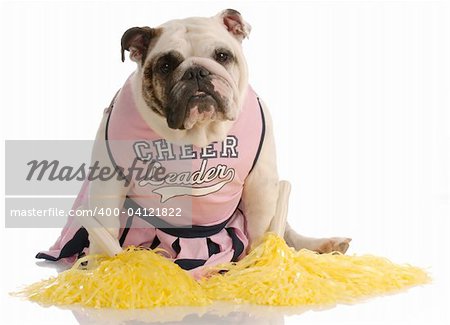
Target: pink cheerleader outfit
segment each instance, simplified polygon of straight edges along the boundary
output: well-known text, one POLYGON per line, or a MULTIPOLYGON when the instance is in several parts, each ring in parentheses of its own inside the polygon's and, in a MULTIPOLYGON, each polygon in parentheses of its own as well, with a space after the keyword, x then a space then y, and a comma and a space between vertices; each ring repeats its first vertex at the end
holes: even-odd
MULTIPOLYGON (((248 245, 245 216, 241 208, 241 198, 245 180, 257 161, 263 142, 265 130, 264 116, 258 97, 249 86, 240 114, 223 142, 214 142, 203 148, 190 145, 175 145, 164 140, 148 126, 136 107, 129 78, 105 112, 108 116, 105 138, 110 159, 118 172, 124 174, 132 163, 145 169, 151 160, 166 171, 163 176, 152 180, 123 175, 130 183, 124 206, 120 215, 121 227, 119 234, 119 242, 123 248, 132 245, 154 249, 161 248, 166 256, 197 278, 201 276, 205 267, 238 260, 244 256, 248 245)), ((56 242, 48 251, 39 252, 35 258, 57 261, 63 259, 71 263, 88 252, 89 246, 88 233, 73 217, 69 217, 68 221, 56 242)), ((86 208, 89 204, 89 181, 85 181, 72 209, 86 208)))

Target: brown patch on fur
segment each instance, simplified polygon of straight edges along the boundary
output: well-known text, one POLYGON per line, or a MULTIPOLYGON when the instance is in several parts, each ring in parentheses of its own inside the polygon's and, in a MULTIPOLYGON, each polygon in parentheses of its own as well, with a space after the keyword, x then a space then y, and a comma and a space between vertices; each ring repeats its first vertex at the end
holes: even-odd
POLYGON ((151 63, 145 67, 143 76, 142 85, 142 92, 143 98, 147 105, 149 107, 155 112, 160 115, 164 117, 163 105, 162 101, 157 97, 155 93, 156 91, 160 92, 161 90, 155 88, 162 88, 160 87, 154 87, 152 65, 151 63))
POLYGON ((175 51, 172 51, 168 53, 163 53, 145 64, 142 85, 142 92, 144 100, 150 108, 161 116, 165 116, 165 104, 168 100, 168 90, 170 89, 173 82, 171 73, 164 75, 159 72, 161 62, 160 61, 169 56, 173 71, 185 58, 179 53, 175 51))

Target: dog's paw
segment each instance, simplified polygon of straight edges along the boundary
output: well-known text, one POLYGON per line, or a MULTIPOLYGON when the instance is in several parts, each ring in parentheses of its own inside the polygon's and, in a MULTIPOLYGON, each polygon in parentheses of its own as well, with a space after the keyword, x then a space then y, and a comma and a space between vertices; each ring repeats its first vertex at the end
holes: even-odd
POLYGON ((349 243, 350 243, 352 239, 350 238, 336 237, 334 237, 330 238, 324 238, 319 240, 317 248, 313 249, 319 253, 324 253, 339 252, 343 254, 345 254, 349 247, 349 243))

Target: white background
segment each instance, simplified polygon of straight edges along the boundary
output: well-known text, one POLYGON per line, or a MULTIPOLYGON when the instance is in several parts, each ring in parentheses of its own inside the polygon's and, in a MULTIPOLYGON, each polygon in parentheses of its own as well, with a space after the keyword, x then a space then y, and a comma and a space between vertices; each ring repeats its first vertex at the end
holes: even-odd
MULTIPOLYGON (((251 84, 270 107, 275 127, 279 171, 282 178, 290 180, 293 186, 289 216, 291 223, 305 235, 318 236, 343 235, 353 237, 350 253, 371 253, 429 268, 434 280, 434 284, 392 296, 374 299, 361 304, 283 317, 284 310, 260 309, 247 317, 248 322, 262 323, 260 316, 274 323, 369 323, 442 324, 450 321, 449 208, 450 6, 445 2, 242 2, 97 2, 60 2, 39 3, 1 3, 0 61, 2 130, 4 139, 93 139, 104 107, 134 68, 133 62, 120 62, 120 38, 126 29, 133 26, 155 26, 170 19, 191 16, 210 16, 227 7, 238 9, 253 27, 249 40, 245 40, 244 47, 249 64, 251 84)), ((42 323, 67 324, 78 323, 70 311, 43 307, 6 296, 8 291, 56 273, 54 269, 35 265, 34 254, 39 250, 48 248, 58 236, 60 229, 2 229, 1 238, 2 324, 42 323)), ((233 322, 233 316, 219 319, 225 324, 233 322)))

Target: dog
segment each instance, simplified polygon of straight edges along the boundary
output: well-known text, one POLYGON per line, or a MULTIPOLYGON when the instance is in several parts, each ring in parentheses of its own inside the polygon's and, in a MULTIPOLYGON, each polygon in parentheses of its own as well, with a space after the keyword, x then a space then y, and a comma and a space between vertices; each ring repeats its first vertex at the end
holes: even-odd
MULTIPOLYGON (((249 35, 251 27, 237 10, 227 9, 212 17, 197 17, 169 21, 158 27, 134 27, 127 30, 121 38, 121 53, 123 62, 127 51, 137 67, 106 110, 97 133, 91 160, 123 174, 132 165, 148 171, 145 178, 130 180, 130 175, 106 181, 93 180, 85 182, 73 208, 96 208, 97 213, 93 217, 103 225, 114 239, 117 250, 130 245, 164 249, 166 256, 199 278, 205 267, 223 262, 236 261, 245 256, 252 245, 257 244, 278 220, 275 214, 280 185, 277 171, 273 128, 268 108, 248 84, 248 68, 241 44, 249 35), (107 209, 122 212, 120 216, 107 216, 98 212, 107 209)), ((78 257, 86 253, 101 253, 103 249, 96 238, 75 219, 70 219, 57 242, 49 251, 39 253, 36 257, 51 260, 78 257)), ((337 251, 346 253, 351 239, 342 237, 324 238, 310 238, 299 235, 286 223, 284 237, 288 245, 297 249, 305 248, 322 253, 337 251)))

